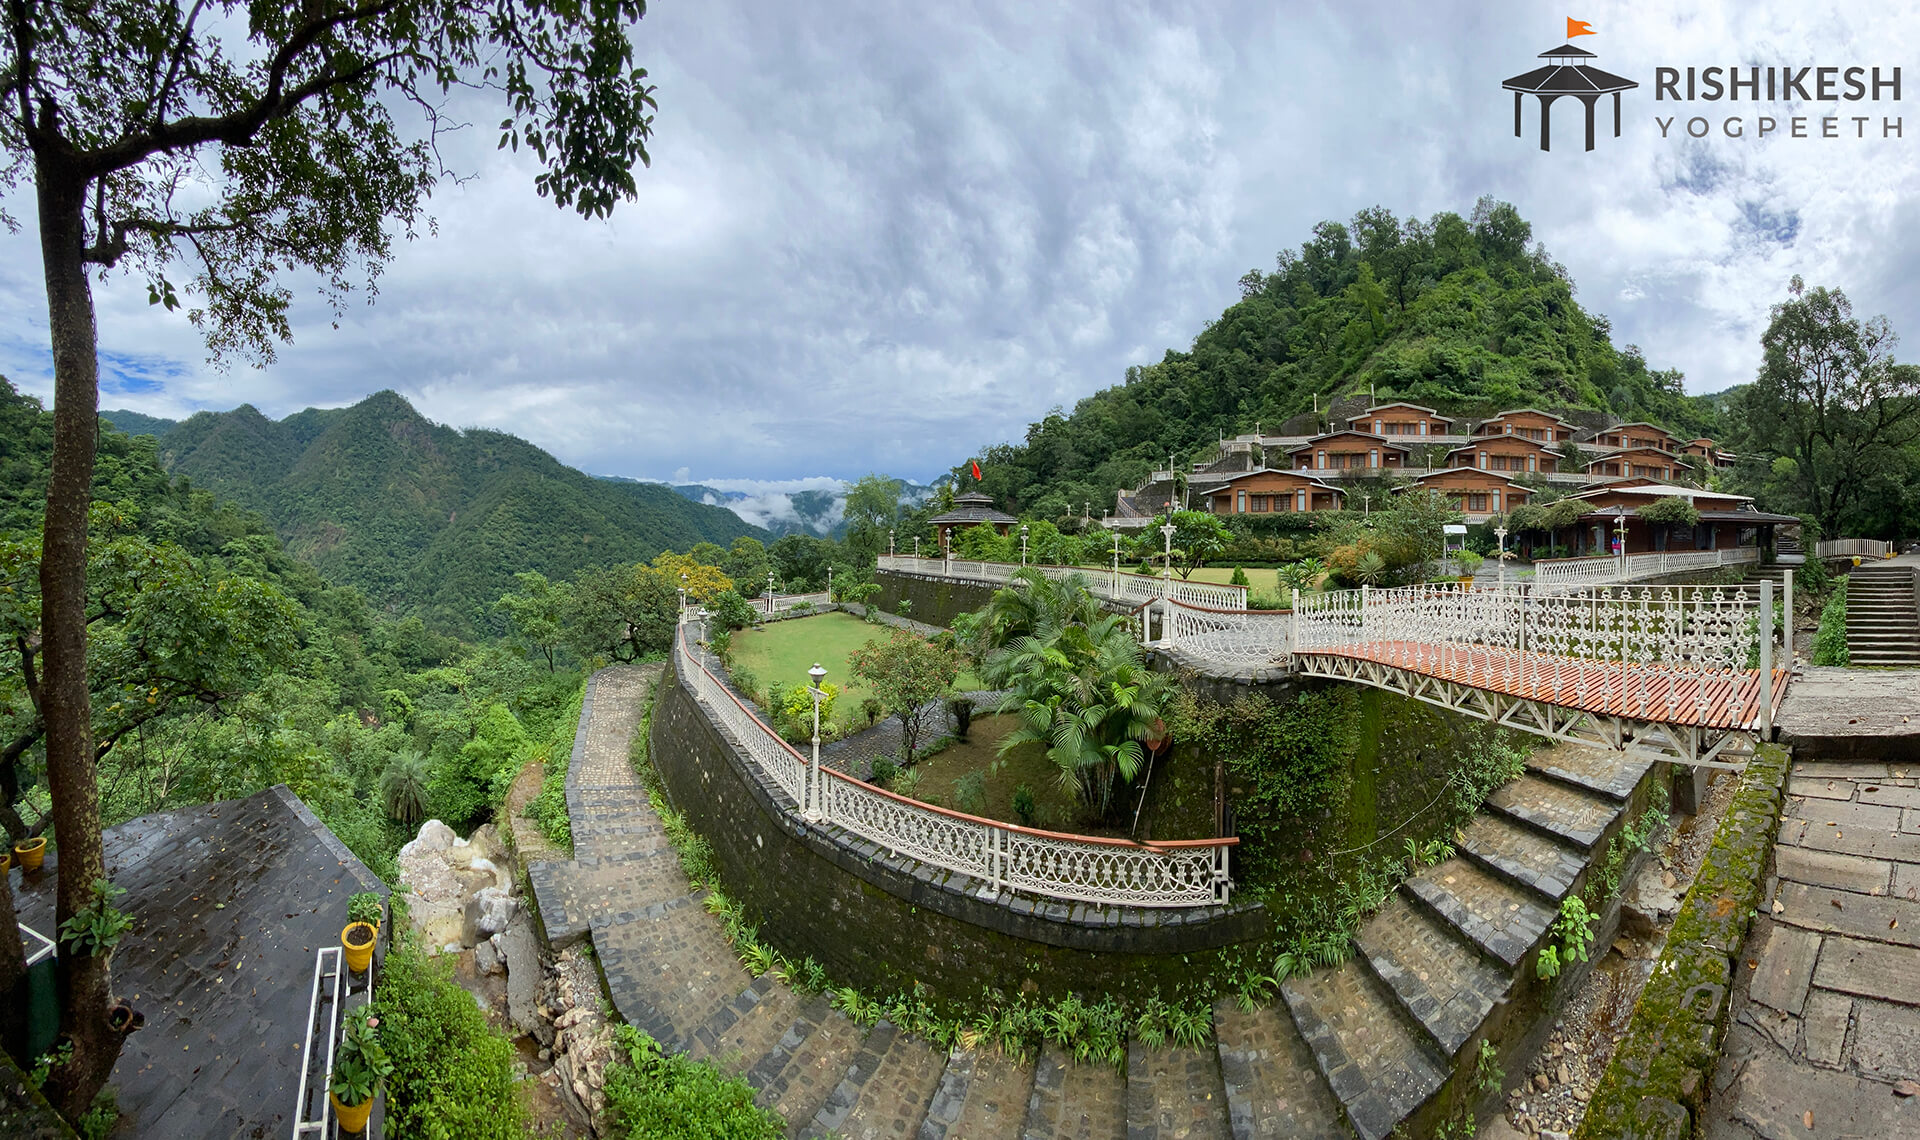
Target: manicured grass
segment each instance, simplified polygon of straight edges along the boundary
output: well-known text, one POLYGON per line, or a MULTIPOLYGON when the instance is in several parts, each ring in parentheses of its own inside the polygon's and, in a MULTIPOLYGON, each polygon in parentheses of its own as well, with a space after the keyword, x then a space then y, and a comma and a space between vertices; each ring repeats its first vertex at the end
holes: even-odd
MULTIPOLYGON (((808 670, 816 661, 828 670, 826 681, 843 690, 836 703, 835 718, 844 728, 864 728, 867 722, 858 705, 870 693, 852 674, 846 659, 869 640, 884 640, 892 634, 888 627, 870 624, 838 611, 773 623, 761 629, 741 630, 733 636, 733 660, 753 673, 762 689, 775 684, 787 687, 808 682, 808 670)), ((961 690, 980 688, 979 680, 963 672, 955 687, 961 690)))

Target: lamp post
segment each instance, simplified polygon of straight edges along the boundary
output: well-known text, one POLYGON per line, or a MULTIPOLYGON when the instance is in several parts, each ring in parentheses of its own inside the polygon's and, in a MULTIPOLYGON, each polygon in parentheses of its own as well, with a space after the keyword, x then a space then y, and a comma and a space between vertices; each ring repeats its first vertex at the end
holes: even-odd
POLYGON ((686 616, 689 575, 683 571, 680 576, 680 614, 683 622, 686 616))
POLYGON ((920 537, 917 535, 913 537, 914 551, 914 557, 917 563, 920 557, 920 537))
POLYGON ((813 711, 811 770, 808 801, 806 812, 808 818, 816 820, 821 818, 823 809, 820 781, 820 708, 824 693, 821 687, 828 670, 816 662, 807 673, 813 683, 809 689, 813 711))
POLYGON ((770 618, 774 612, 775 597, 774 582, 774 574, 770 571, 768 575, 767 594, 767 612, 770 618))
POLYGON ((1029 528, 1027 524, 1023 524, 1020 529, 1021 541, 1021 564, 1023 568, 1027 565, 1029 528))
POLYGON ((832 578, 833 568, 830 563, 827 569, 827 600, 830 604, 833 600, 832 583, 832 578))
POLYGON ((1504 547, 1504 540, 1508 533, 1507 527, 1502 526, 1494 528, 1498 545, 1497 554, 1499 561, 1499 585, 1504 588, 1506 581, 1506 553, 1504 547))
POLYGON ((1171 607, 1171 542, 1177 528, 1170 521, 1160 528, 1165 544, 1163 575, 1163 622, 1161 634, 1161 640, 1167 639, 1171 629, 1172 612, 1171 607))
POLYGON ((889 557, 895 557, 895 530, 889 529, 889 557))
POLYGON ((941 534, 943 561, 943 575, 951 576, 951 527, 942 528, 941 534))
POLYGON ((1118 578, 1118 564, 1120 536, 1117 530, 1111 532, 1112 544, 1112 568, 1110 580, 1110 596, 1117 600, 1119 595, 1118 578))
POLYGON ((1627 555, 1627 518, 1623 511, 1615 520, 1619 560, 1622 581, 1626 581, 1627 555))

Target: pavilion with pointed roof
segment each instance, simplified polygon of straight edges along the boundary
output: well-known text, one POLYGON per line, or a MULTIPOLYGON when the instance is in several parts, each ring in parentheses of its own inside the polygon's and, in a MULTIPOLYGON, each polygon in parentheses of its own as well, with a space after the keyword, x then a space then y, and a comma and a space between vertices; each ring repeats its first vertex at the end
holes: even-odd
POLYGON ((992 525, 997 532, 1004 535, 1020 522, 1019 518, 996 509, 992 497, 982 492, 974 491, 954 496, 953 509, 927 520, 941 534, 943 547, 956 536, 952 532, 983 524, 992 525))
POLYGON ((1506 80, 1502 87, 1514 92, 1514 127, 1516 137, 1522 137, 1523 95, 1534 94, 1540 101, 1540 150, 1550 150, 1550 106, 1558 97, 1571 96, 1580 99, 1585 107, 1585 150, 1592 151, 1595 144, 1595 103, 1601 95, 1612 94, 1613 100, 1614 137, 1621 135, 1621 92, 1638 87, 1636 82, 1601 70, 1583 61, 1597 58, 1594 53, 1564 43, 1559 47, 1540 53, 1547 65, 1506 80))

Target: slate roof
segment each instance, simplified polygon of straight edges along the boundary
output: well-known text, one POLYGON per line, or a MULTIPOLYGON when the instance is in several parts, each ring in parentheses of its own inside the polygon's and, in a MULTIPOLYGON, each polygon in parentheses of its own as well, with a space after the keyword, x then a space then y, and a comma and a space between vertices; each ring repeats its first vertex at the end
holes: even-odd
POLYGON ((955 497, 955 508, 929 519, 929 524, 978 524, 983 523, 1018 524, 1019 518, 993 508, 991 496, 977 493, 967 493, 955 497))
MULTIPOLYGON (((103 841, 108 875, 128 892, 117 901, 136 921, 112 956, 113 989, 147 1017, 147 1027, 130 1035, 111 1078, 123 1116, 119 1134, 154 1140, 291 1135, 315 953, 321 946, 338 945, 350 894, 387 888, 282 784, 248 797, 152 814, 106 830, 103 841)), ((20 922, 44 933, 53 930, 56 850, 37 876, 11 870, 20 922)))

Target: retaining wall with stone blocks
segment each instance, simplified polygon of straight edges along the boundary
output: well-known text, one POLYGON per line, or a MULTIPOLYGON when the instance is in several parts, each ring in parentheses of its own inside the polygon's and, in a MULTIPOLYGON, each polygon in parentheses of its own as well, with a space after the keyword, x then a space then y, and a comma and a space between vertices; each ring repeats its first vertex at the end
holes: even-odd
POLYGON ((882 588, 871 602, 885 612, 899 614, 902 600, 912 603, 906 615, 916 621, 947 628, 958 614, 976 611, 987 605, 1001 584, 958 580, 890 570, 876 571, 874 580, 882 588))
POLYGON ((1578 1135, 1579 1140, 1632 1137, 1642 1140, 1686 1140, 1705 1101, 1725 1031, 1734 968, 1763 892, 1763 873, 1779 822, 1788 755, 1778 746, 1761 745, 1747 767, 1700 870, 1681 907, 1627 1029, 1592 1098, 1578 1135))
POLYGON ((1142 997, 1205 965, 1199 957, 1265 935, 1271 925, 1264 907, 1252 902, 1205 908, 1139 908, 1055 901, 990 889, 968 876, 933 868, 840 830, 808 825, 781 791, 749 769, 728 733, 670 672, 662 681, 652 722, 651 752, 671 801, 712 845, 729 896, 741 902, 771 942, 793 956, 812 955, 836 977, 877 993, 926 985, 951 1000, 965 1001, 988 989, 1037 991, 1048 996, 1074 991, 1142 997))

